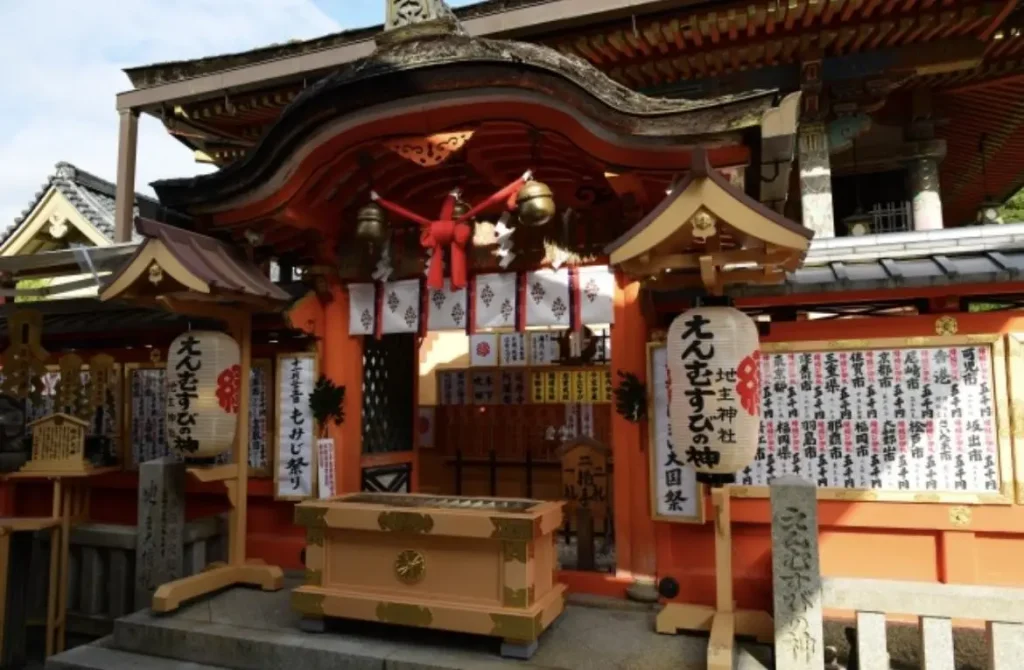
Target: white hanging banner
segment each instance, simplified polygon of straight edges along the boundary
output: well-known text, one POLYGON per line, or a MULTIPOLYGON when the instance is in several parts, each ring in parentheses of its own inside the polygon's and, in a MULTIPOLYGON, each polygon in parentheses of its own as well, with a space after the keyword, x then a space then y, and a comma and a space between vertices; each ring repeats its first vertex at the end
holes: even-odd
POLYGON ((569 271, 566 267, 559 270, 544 269, 526 274, 526 327, 544 326, 568 326, 570 321, 569 271))
POLYGON ((313 355, 308 354, 280 355, 277 360, 278 411, 276 450, 275 496, 279 499, 298 499, 312 497, 315 493, 315 448, 316 428, 309 402, 309 398, 314 388, 316 363, 313 355))
POLYGON ((512 273, 501 273, 499 274, 485 274, 476 276, 476 286, 474 306, 475 310, 475 326, 477 330, 482 330, 498 328, 515 328, 516 302, 516 275, 512 273))
POLYGON ((580 434, 587 437, 594 438, 594 409, 592 404, 580 404, 580 434))
POLYGON ((428 304, 428 330, 433 331, 456 330, 465 330, 467 321, 467 292, 465 287, 452 291, 449 279, 445 279, 443 289, 429 289, 428 304))
POLYGON ((335 469, 334 452, 334 439, 318 439, 317 444, 318 488, 320 500, 325 500, 334 497, 335 493, 335 486, 334 473, 335 469))
POLYGON ((525 366, 527 362, 525 333, 502 333, 500 336, 500 364, 503 366, 525 366))
POLYGON ((592 266, 579 268, 579 292, 581 323, 585 325, 604 324, 610 324, 614 322, 614 299, 615 279, 613 271, 608 266, 592 266))
POLYGON ((373 335, 376 318, 376 293, 374 284, 349 284, 348 288, 349 296, 349 335, 373 335))
POLYGON ((381 311, 381 332, 385 334, 408 333, 417 333, 419 328, 420 308, 420 281, 416 279, 385 283, 383 287, 383 297, 381 311))
POLYGON ((492 367, 498 365, 498 338, 497 334, 489 333, 473 334, 470 339, 470 362, 471 366, 483 366, 492 367))

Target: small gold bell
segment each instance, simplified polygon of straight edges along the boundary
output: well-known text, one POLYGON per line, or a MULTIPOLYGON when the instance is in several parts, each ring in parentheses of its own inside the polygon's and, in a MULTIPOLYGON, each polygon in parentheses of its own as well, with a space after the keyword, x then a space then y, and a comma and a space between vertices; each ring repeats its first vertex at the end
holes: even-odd
POLYGON ((556 207, 552 191, 546 184, 538 181, 528 181, 519 191, 516 199, 519 220, 525 225, 538 227, 544 225, 555 215, 556 207))
POLYGON ((382 244, 388 234, 387 217, 381 207, 374 203, 370 203, 360 208, 357 214, 357 222, 356 237, 360 240, 374 244, 382 244))
POLYGON ((452 215, 452 219, 456 220, 470 211, 470 206, 465 202, 461 200, 457 200, 454 205, 452 215))

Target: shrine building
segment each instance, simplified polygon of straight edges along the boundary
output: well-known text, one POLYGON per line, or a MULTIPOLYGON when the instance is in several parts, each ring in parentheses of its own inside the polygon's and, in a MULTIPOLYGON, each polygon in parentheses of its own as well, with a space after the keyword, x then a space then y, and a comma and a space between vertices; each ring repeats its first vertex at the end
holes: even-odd
MULTIPOLYGON (((1024 586, 1024 431, 1024 319, 1015 314, 1024 297, 1024 224, 1000 221, 999 205, 1024 186, 1024 12, 1012 2, 855 0, 726 2, 488 1, 452 11, 438 0, 392 1, 386 24, 237 54, 130 68, 132 89, 117 96, 120 131, 114 242, 138 247, 107 262, 101 309, 154 315, 179 294, 230 295, 253 313, 255 427, 250 438, 244 553, 286 569, 303 569, 306 531, 292 520, 296 501, 363 491, 569 501, 570 515, 558 542, 559 578, 571 591, 699 605, 715 603, 715 525, 710 493, 692 471, 699 454, 670 441, 665 331, 690 306, 730 304, 755 319, 760 335, 760 446, 731 487, 732 571, 738 608, 772 611, 768 483, 795 473, 818 487, 823 575, 1024 586), (138 121, 151 114, 216 173, 154 183, 162 213, 137 218, 133 208, 138 121), (302 397, 321 373, 344 391, 344 420, 326 426, 334 451, 320 453, 314 435, 295 438, 302 397), (594 528, 579 529, 580 507, 594 528)), ((74 321, 41 325, 51 364, 70 349, 108 350, 121 369, 123 394, 110 435, 120 446, 121 470, 93 480, 89 514, 97 522, 135 524, 136 464, 174 451, 156 418, 166 404, 166 360, 140 347, 164 349, 192 317, 177 316, 148 330, 74 338, 74 321)), ((188 518, 228 507, 221 489, 201 480, 189 483, 188 518)), ((716 439, 729 442, 731 417, 722 414, 716 439)), ((36 503, 8 496, 19 512, 36 503)))

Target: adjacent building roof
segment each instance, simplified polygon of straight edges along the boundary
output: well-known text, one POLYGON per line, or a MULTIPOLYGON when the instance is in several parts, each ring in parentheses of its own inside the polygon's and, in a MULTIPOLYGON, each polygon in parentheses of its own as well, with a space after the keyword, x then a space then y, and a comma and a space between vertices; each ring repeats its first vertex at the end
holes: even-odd
POLYGON ((803 268, 789 273, 783 283, 770 286, 736 286, 728 294, 738 297, 810 293, 832 293, 839 299, 844 292, 884 289, 1020 281, 1024 275, 1024 224, 1008 224, 844 238, 813 240, 803 268))
MULTIPOLYGON (((7 229, 0 233, 0 245, 4 244, 29 218, 51 189, 55 189, 69 201, 73 207, 109 241, 113 241, 115 225, 115 184, 98 177, 67 162, 57 162, 54 173, 47 178, 24 210, 7 229)), ((163 209, 156 199, 136 193, 135 215, 150 218, 163 218, 163 209)))
POLYGON ((240 300, 262 299, 282 307, 292 301, 292 296, 265 276, 239 249, 217 239, 162 223, 142 218, 135 220, 135 229, 144 239, 135 254, 111 279, 101 292, 101 300, 131 296, 139 292, 141 287, 151 292, 161 292, 166 284, 164 277, 193 292, 240 300))

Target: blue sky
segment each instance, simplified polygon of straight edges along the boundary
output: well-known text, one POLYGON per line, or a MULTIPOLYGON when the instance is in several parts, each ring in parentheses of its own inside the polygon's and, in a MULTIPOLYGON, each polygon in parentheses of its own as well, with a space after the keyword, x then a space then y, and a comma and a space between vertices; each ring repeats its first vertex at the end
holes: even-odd
MULTIPOLYGON (((61 160, 113 181, 116 169, 117 137, 116 94, 131 87, 121 68, 234 52, 383 22, 385 0, 87 0, 0 0, 0 91, 0 121, 5 132, 0 135, 0 230, 10 225, 61 160)), ((211 170, 195 163, 188 149, 169 137, 158 121, 144 117, 140 125, 136 189, 151 194, 148 183, 157 179, 190 175, 211 170)), ((474 2, 455 0, 451 6, 463 6, 474 2)))

